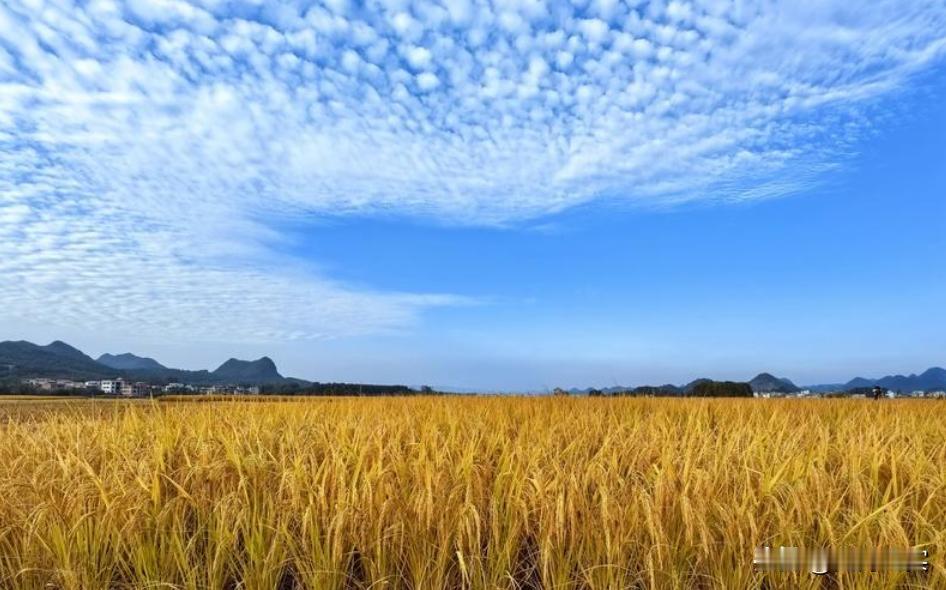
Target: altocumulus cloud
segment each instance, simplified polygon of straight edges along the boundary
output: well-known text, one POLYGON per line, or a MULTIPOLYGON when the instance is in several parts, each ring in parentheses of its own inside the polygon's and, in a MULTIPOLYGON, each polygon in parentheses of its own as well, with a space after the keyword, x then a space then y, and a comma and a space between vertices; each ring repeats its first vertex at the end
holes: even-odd
POLYGON ((696 199, 743 200, 785 195, 808 186, 837 164, 869 124, 863 114, 873 98, 903 87, 912 75, 936 62, 946 50, 946 13, 940 0, 875 1, 868 7, 847 1, 565 2, 402 1, 250 2, 155 0, 61 2, 8 0, 0 6, 0 274, 0 318, 23 316, 78 325, 105 325, 186 334, 198 327, 210 335, 258 340, 323 337, 401 328, 427 307, 465 302, 451 295, 367 291, 295 268, 266 247, 277 238, 274 221, 313 215, 405 215, 463 224, 511 224, 598 200, 664 205, 696 199))

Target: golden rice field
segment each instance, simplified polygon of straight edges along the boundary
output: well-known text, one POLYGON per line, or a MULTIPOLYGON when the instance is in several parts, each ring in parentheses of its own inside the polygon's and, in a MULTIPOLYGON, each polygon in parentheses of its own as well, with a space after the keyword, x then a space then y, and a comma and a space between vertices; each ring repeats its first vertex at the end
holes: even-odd
POLYGON ((348 398, 252 403, 0 401, 0 588, 119 588, 503 589, 733 588, 943 588, 946 535, 946 403, 933 401, 442 398, 348 398), (752 549, 759 544, 799 546, 920 546, 932 550, 932 574, 844 574, 838 578, 752 572, 752 549))

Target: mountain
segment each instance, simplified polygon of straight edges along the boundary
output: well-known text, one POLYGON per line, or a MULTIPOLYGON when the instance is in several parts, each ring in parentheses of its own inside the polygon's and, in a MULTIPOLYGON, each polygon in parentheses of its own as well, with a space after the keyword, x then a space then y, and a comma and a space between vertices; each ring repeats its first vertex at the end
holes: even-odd
POLYGON ((873 386, 876 380, 867 379, 859 377, 857 377, 843 385, 844 389, 849 389, 868 388, 873 386))
POLYGON ((115 376, 115 370, 99 363, 72 346, 58 340, 43 346, 24 341, 8 341, 0 342, 0 365, 9 368, 8 373, 16 377, 47 377, 85 380, 115 376))
POLYGON ((852 380, 845 384, 846 389, 862 388, 878 386, 894 391, 910 391, 921 390, 925 391, 940 390, 946 390, 946 369, 938 367, 932 367, 919 375, 911 374, 907 376, 901 375, 890 375, 877 379, 867 379, 859 377, 852 380))
POLYGON ((753 392, 769 392, 794 393, 801 390, 791 381, 784 378, 778 378, 768 373, 761 373, 749 382, 753 392))
POLYGON ((703 383, 711 383, 713 380, 706 378, 699 378, 687 384, 682 387, 683 392, 688 395, 694 392, 697 386, 703 383))
POLYGON ((144 357, 140 357, 130 353, 124 353, 116 355, 106 353, 97 358, 97 362, 113 369, 130 370, 144 370, 157 371, 166 370, 167 368, 152 358, 144 357))
POLYGON ((160 384, 175 382, 197 385, 227 385, 244 384, 248 385, 277 384, 307 386, 309 382, 297 379, 285 378, 279 373, 275 364, 268 356, 254 361, 245 361, 231 358, 214 371, 201 370, 195 371, 169 368, 153 359, 126 353, 116 355, 104 354, 95 360, 68 344, 57 340, 43 347, 26 341, 2 341, 0 345, 0 377, 11 377, 19 379, 33 377, 43 377, 78 380, 89 380, 122 377, 128 379, 160 384))
POLYGON ((925 389, 941 389, 946 390, 946 369, 939 367, 932 367, 919 375, 917 380, 918 384, 925 389))
POLYGON ((285 381, 284 377, 280 375, 274 362, 267 356, 253 361, 244 361, 231 358, 211 373, 214 378, 235 383, 271 383, 285 381))
POLYGON ((74 347, 60 340, 56 340, 45 346, 39 347, 45 351, 58 357, 78 362, 87 362, 93 359, 74 347))

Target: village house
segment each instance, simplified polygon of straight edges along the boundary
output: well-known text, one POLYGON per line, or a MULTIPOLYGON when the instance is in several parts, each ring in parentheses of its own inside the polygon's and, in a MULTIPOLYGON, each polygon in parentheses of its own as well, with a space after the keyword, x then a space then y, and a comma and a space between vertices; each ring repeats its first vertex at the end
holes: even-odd
POLYGON ((112 380, 101 380, 99 388, 104 394, 116 395, 121 393, 124 382, 125 381, 120 378, 112 380))
POLYGON ((27 380, 27 383, 43 391, 56 391, 77 389, 81 389, 85 386, 83 382, 76 382, 69 380, 46 378, 35 378, 27 380))
POLYGON ((140 382, 123 382, 120 391, 120 395, 128 397, 140 397, 147 396, 150 392, 150 386, 148 383, 140 382))

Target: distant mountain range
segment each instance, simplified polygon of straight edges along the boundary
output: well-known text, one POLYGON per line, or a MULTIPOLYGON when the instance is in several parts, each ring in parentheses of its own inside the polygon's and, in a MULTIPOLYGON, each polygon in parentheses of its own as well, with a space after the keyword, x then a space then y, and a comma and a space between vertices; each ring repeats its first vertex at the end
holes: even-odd
MULTIPOLYGON (((926 391, 946 390, 946 369, 933 367, 920 374, 886 376, 878 379, 867 379, 858 377, 845 383, 811 385, 800 387, 788 379, 777 377, 769 373, 761 373, 748 382, 754 392, 759 393, 763 392, 796 393, 805 389, 818 392, 846 391, 861 388, 868 388, 878 386, 894 391, 910 392, 919 390, 926 391)), ((624 387, 620 386, 606 388, 600 391, 607 394, 631 391, 642 394, 671 395, 690 394, 698 384, 712 380, 703 378, 695 380, 685 385, 679 386, 669 384, 657 386, 624 387)), ((587 393, 592 390, 575 388, 570 390, 571 393, 587 393)))
MULTIPOLYGON (((0 341, 0 378, 46 377, 79 380, 90 380, 120 377, 156 383, 177 382, 198 385, 312 385, 308 381, 284 377, 279 372, 274 362, 268 357, 250 361, 231 358, 212 371, 202 370, 197 371, 169 368, 152 358, 138 356, 131 353, 103 354, 97 360, 64 342, 57 340, 45 346, 25 341, 0 341)), ((894 391, 925 391, 946 390, 946 369, 933 367, 920 374, 892 375, 874 379, 858 377, 844 383, 812 385, 803 387, 816 392, 841 391, 878 386, 894 391)), ((780 378, 768 373, 761 373, 748 382, 754 392, 772 392, 793 393, 802 390, 787 378, 780 378)), ((671 385, 632 387, 609 387, 602 391, 607 394, 635 390, 641 393, 672 395, 690 393, 700 383, 710 379, 698 379, 682 386, 671 385)), ((588 393, 590 389, 571 389, 572 393, 588 393)))
MULTIPOLYGON (((900 375, 891 375, 876 379, 858 377, 841 386, 844 389, 852 389, 879 386, 894 391, 901 391, 906 392, 922 390, 923 391, 946 390, 946 369, 938 367, 933 367, 920 374, 900 375)), ((826 387, 836 387, 836 385, 829 384, 813 386, 812 390, 820 389, 826 387)))
POLYGON ((240 384, 253 385, 297 383, 303 386, 307 381, 283 377, 272 360, 266 356, 251 362, 232 358, 213 371, 202 370, 196 371, 168 368, 152 358, 140 357, 130 353, 114 354, 103 354, 97 359, 93 359, 81 351, 61 341, 55 341, 43 347, 26 341, 0 341, 0 377, 45 377, 80 380, 90 380, 120 377, 158 383, 178 382, 199 385, 233 385, 240 384))

